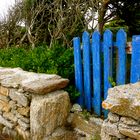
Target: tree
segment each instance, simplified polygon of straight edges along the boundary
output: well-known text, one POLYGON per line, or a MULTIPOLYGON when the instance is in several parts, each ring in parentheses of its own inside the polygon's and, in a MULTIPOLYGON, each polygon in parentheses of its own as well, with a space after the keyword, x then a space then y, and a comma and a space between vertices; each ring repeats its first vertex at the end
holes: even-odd
POLYGON ((112 4, 114 9, 114 11, 116 11, 117 16, 121 19, 125 21, 125 24, 129 27, 129 31, 130 35, 136 34, 140 33, 140 9, 139 11, 140 7, 140 1, 138 0, 132 0, 134 1, 129 0, 121 1, 116 0, 115 2, 112 0, 112 4))
POLYGON ((24 3, 24 15, 26 23, 27 34, 30 41, 33 47, 36 42, 49 42, 50 46, 55 40, 64 41, 62 42, 68 46, 71 44, 71 43, 73 36, 79 35, 88 27, 86 23, 85 16, 86 13, 89 8, 90 7, 94 7, 94 5, 93 0, 88 0, 90 1, 84 0, 52 0, 48 1, 44 0, 31 0, 25 0, 24 3))
POLYGON ((140 5, 140 1, 138 0, 132 0, 134 1, 128 0, 98 0, 98 5, 99 5, 97 10, 99 15, 98 16, 98 29, 102 34, 104 25, 106 23, 115 17, 119 17, 120 19, 124 20, 126 24, 129 28, 130 33, 132 34, 140 32, 140 27, 139 29, 140 23, 140 11, 139 13, 140 5))
POLYGON ((19 3, 14 6, 15 7, 10 8, 8 13, 9 13, 8 15, 3 18, 0 22, 0 48, 4 47, 8 47, 13 44, 17 44, 15 43, 18 42, 18 44, 21 37, 24 33, 23 32, 23 27, 22 27, 19 25, 22 20, 21 21, 22 14, 21 7, 22 7, 21 3, 19 3))
MULTIPOLYGON (((67 46, 71 46, 72 40, 74 36, 80 36, 84 30, 88 30, 88 26, 89 22, 95 23, 94 22, 96 19, 98 22, 97 28, 102 34, 104 25, 115 17, 119 18, 125 21, 131 33, 139 33, 139 13, 139 9, 140 5, 138 0, 133 0, 133 2, 129 0, 87 0, 46 0, 24 0, 19 2, 13 7, 9 10, 9 14, 0 24, 0 43, 2 43, 4 47, 4 43, 8 46, 12 44, 19 45, 24 43, 31 44, 32 48, 34 48, 36 44, 41 43, 46 43, 51 46, 52 43, 57 40, 67 46), (20 26, 21 23, 25 23, 23 27, 20 26), (98 13, 98 17, 96 17, 96 13, 98 13), (129 16, 126 15, 129 14, 129 16)), ((92 23, 91 28, 92 32, 95 28, 92 23)))

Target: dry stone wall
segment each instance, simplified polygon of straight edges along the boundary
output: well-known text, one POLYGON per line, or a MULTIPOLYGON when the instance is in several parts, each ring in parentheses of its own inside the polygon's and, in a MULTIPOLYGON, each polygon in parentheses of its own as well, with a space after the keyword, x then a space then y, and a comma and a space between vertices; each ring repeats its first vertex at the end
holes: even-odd
POLYGON ((107 109, 111 112, 108 114, 108 118, 103 122, 101 133, 102 140, 140 140, 140 82, 137 83, 120 86, 119 86, 109 89, 107 99, 102 103, 103 108, 107 109))
POLYGON ((2 132, 13 136, 14 138, 18 135, 22 136, 23 139, 28 140, 43 140, 52 139, 52 134, 56 132, 57 129, 61 129, 65 124, 70 108, 70 103, 68 93, 60 89, 62 89, 67 85, 69 81, 60 77, 61 76, 54 75, 40 74, 29 72, 24 71, 19 68, 10 69, 12 68, 4 68, 0 67, 0 124, 3 125, 2 132))

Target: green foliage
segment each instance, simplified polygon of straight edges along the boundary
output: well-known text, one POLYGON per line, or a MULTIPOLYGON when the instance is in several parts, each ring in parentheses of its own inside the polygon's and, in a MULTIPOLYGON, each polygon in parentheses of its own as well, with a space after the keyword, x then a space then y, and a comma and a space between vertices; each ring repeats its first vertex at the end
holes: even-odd
POLYGON ((83 110, 82 114, 86 120, 89 120, 90 115, 91 116, 90 112, 86 111, 88 110, 83 110))
POLYGON ((140 30, 140 11, 139 13, 140 9, 139 11, 140 7, 140 1, 138 0, 132 0, 134 1, 128 0, 110 0, 110 4, 111 3, 113 7, 111 7, 119 18, 125 21, 125 23, 128 27, 128 30, 130 35, 139 34, 140 30))
POLYGON ((109 76, 109 81, 113 88, 114 86, 115 88, 116 84, 111 76, 110 78, 109 76))
POLYGON ((119 29, 124 29, 127 33, 128 31, 128 27, 125 23, 125 21, 118 18, 117 18, 115 19, 114 19, 104 26, 104 30, 109 29, 115 34, 117 33, 119 29))
POLYGON ((32 50, 33 49, 18 48, 12 47, 8 49, 0 49, 0 66, 3 67, 12 67, 12 68, 16 67, 20 67, 25 70, 39 73, 56 74, 57 74, 65 78, 67 78, 70 80, 70 84, 69 85, 66 89, 70 94, 72 100, 73 100, 80 95, 79 94, 76 90, 74 86, 74 70, 73 53, 73 49, 64 47, 58 44, 55 44, 50 48, 45 45, 41 45, 36 48, 32 50))
POLYGON ((69 85, 66 89, 66 90, 69 94, 71 98, 71 100, 75 102, 75 101, 80 95, 80 93, 76 90, 75 86, 71 83, 71 85, 69 85))

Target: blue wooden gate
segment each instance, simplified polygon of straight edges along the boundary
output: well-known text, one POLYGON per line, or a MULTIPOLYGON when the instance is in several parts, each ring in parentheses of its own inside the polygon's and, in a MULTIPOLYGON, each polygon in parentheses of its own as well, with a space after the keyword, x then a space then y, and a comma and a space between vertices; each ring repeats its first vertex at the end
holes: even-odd
MULTIPOLYGON (((103 35, 103 40, 101 40, 101 36, 99 32, 95 31, 91 36, 88 32, 84 31, 82 38, 82 42, 81 42, 79 37, 75 37, 73 40, 74 52, 75 74, 75 82, 77 90, 81 93, 78 99, 78 103, 89 111, 93 110, 99 117, 103 112, 105 116, 107 115, 107 111, 102 110, 101 103, 102 105, 102 100, 106 99, 108 90, 112 85, 112 82, 118 85, 126 84, 126 70, 127 72, 126 65, 126 48, 127 36, 124 30, 120 29, 117 33, 116 36, 116 40, 114 43, 113 39, 113 35, 111 31, 110 30, 106 30, 103 35)), ((132 51, 131 60, 130 77, 130 81, 128 82, 133 83, 139 81, 140 77, 140 36, 133 36, 132 41, 132 51)))

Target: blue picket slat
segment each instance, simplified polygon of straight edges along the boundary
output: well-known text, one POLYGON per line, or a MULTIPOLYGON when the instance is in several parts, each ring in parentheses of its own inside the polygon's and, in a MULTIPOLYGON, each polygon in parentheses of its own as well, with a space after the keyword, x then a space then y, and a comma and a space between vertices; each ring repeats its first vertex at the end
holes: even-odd
POLYGON ((94 111, 99 117, 101 114, 101 66, 100 55, 101 51, 100 44, 100 33, 97 31, 95 31, 92 35, 92 56, 93 72, 93 87, 94 91, 93 100, 93 105, 94 111))
POLYGON ((138 36, 133 36, 132 41, 132 53, 131 68, 131 75, 130 82, 132 83, 136 83, 134 82, 140 81, 140 35, 136 35, 138 36))
POLYGON ((122 29, 120 29, 117 33, 116 43, 118 50, 118 58, 117 73, 117 85, 120 85, 125 84, 126 74, 126 50, 125 52, 126 44, 126 34, 124 30, 122 29))
MULTIPOLYGON (((104 52, 103 50, 104 56, 104 99, 108 98, 107 97, 107 94, 108 90, 111 86, 111 84, 109 80, 111 77, 112 79, 112 51, 113 37, 112 32, 110 30, 106 30, 104 33, 103 38, 103 48, 104 52)), ((107 111, 105 111, 104 114, 105 117, 107 117, 107 111)))
POLYGON ((89 110, 90 112, 91 108, 91 65, 90 67, 91 63, 90 52, 91 54, 90 49, 90 36, 88 32, 84 32, 82 37, 83 49, 83 60, 84 66, 83 64, 84 70, 84 91, 85 101, 85 105, 88 111, 89 110))
POLYGON ((83 72, 82 67, 82 63, 81 50, 80 43, 80 39, 81 38, 77 37, 73 39, 74 53, 74 57, 75 71, 75 84, 77 89, 80 93, 80 95, 78 99, 78 103, 82 106, 84 105, 83 100, 84 102, 83 91, 83 81, 82 70, 83 72))

